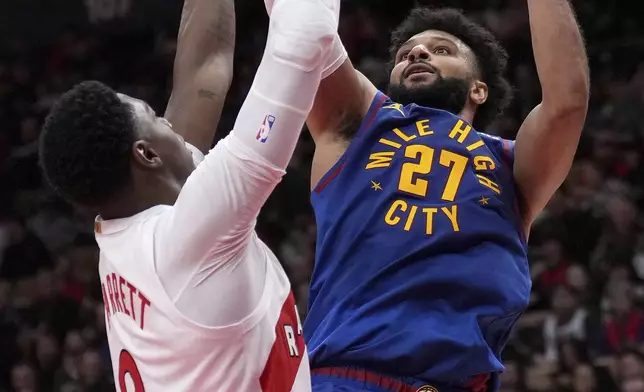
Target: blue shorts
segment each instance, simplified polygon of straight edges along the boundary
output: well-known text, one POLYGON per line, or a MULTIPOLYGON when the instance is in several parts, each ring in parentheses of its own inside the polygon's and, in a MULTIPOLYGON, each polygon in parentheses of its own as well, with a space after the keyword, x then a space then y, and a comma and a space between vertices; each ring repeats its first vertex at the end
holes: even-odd
POLYGON ((384 376, 376 373, 358 369, 348 368, 323 368, 319 369, 312 369, 311 373, 312 381, 312 392, 419 392, 490 392, 497 389, 489 387, 488 377, 480 377, 478 381, 472 383, 472 387, 464 388, 459 388, 436 385, 432 385, 410 378, 396 378, 384 376))

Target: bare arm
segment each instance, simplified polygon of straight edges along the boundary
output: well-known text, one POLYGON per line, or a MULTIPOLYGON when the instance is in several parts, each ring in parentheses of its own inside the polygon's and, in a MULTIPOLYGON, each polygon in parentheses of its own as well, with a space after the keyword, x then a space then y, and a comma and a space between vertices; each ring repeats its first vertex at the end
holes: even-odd
POLYGON ((173 124, 173 128, 189 143, 205 153, 210 147, 219 122, 225 99, 233 77, 233 61, 235 34, 234 0, 185 0, 178 36, 173 78, 173 90, 164 116, 173 124))
POLYGON ((589 96, 589 75, 588 62, 580 30, 568 0, 528 0, 528 4, 534 54, 538 73, 542 89, 542 101, 528 116, 520 128, 515 145, 515 161, 513 170, 524 201, 524 226, 527 230, 532 222, 567 176, 575 154, 585 120, 589 96))
MULTIPOLYGON (((350 60, 346 59, 343 64, 327 77, 322 80, 315 99, 314 105, 307 119, 307 126, 314 140, 318 144, 326 138, 335 138, 347 119, 351 120, 364 117, 377 91, 376 87, 363 75, 354 68, 350 60)), ((340 38, 336 37, 335 45, 341 47, 340 38)))

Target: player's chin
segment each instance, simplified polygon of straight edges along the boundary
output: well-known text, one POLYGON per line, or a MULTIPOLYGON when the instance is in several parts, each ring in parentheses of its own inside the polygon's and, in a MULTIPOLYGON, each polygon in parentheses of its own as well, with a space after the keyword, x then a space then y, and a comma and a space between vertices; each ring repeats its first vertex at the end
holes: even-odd
POLYGON ((427 73, 419 73, 411 75, 404 79, 403 85, 408 88, 416 88, 429 86, 433 84, 437 79, 437 75, 433 73, 425 72, 427 73))

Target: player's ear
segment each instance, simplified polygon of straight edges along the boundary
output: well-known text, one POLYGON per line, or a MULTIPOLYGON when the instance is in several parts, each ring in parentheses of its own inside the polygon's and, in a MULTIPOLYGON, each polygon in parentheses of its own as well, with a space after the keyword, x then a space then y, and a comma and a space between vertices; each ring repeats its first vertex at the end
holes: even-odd
POLYGON ((478 80, 474 80, 471 84, 469 94, 470 99, 476 104, 481 105, 486 102, 488 95, 488 89, 487 85, 483 82, 478 80))
POLYGON ((159 155, 150 144, 149 142, 142 140, 137 140, 133 145, 133 149, 132 149, 134 160, 139 165, 152 169, 161 167, 162 163, 161 159, 159 155))

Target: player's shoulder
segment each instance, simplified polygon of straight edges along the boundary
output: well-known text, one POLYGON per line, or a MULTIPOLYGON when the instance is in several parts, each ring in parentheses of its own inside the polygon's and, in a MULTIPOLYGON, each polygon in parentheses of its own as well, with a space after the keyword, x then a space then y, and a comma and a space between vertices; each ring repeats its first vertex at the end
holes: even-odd
POLYGON ((380 110, 379 114, 395 118, 404 118, 408 120, 435 118, 447 118, 457 120, 462 120, 458 116, 446 110, 428 106, 423 106, 412 102, 412 103, 403 104, 391 99, 390 97, 379 91, 372 104, 378 106, 380 110))
POLYGON ((481 139, 495 156, 500 160, 509 162, 509 163, 513 161, 514 157, 514 140, 506 139, 499 136, 477 131, 477 133, 481 139))
POLYGON ((160 218, 172 208, 172 206, 164 205, 157 205, 129 217, 117 219, 104 220, 99 216, 95 217, 94 230, 97 240, 108 235, 113 235, 118 233, 122 233, 127 231, 127 235, 131 237, 134 231, 143 233, 149 231, 153 231, 160 218))
POLYGON ((404 112, 403 114, 412 110, 413 109, 421 107, 413 103, 403 104, 398 102, 394 100, 385 93, 379 90, 378 90, 374 97, 372 101, 372 108, 385 109, 389 109, 385 112, 393 114, 396 112, 404 112))
POLYGON ((199 149, 187 142, 185 142, 186 148, 191 152, 194 164, 196 166, 200 163, 205 159, 204 155, 199 149))
POLYGON ((497 146, 503 148, 514 148, 514 140, 506 139, 499 136, 486 133, 485 132, 477 131, 477 133, 483 142, 484 142, 489 146, 497 146))

